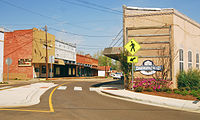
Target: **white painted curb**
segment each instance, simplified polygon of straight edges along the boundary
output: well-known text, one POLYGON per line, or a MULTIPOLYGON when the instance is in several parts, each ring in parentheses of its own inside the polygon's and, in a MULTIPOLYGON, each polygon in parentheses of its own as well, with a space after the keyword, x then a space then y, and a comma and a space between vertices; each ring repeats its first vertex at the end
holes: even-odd
POLYGON ((156 96, 150 95, 139 93, 129 91, 125 90, 103 90, 101 87, 101 92, 113 95, 122 97, 131 99, 144 102, 152 104, 155 104, 165 106, 173 107, 183 110, 189 110, 196 111, 200 112, 200 102, 199 102, 195 104, 194 105, 194 101, 188 100, 183 100, 171 98, 156 96))

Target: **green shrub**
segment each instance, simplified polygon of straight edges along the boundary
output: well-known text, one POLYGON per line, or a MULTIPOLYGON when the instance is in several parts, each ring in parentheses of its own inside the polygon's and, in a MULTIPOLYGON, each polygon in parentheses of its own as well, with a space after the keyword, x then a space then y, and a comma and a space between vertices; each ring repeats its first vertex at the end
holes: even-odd
POLYGON ((200 100, 200 96, 198 96, 197 99, 200 100))
POLYGON ((163 92, 172 91, 170 88, 162 87, 164 88, 161 88, 163 92))
POLYGON ((175 90, 174 93, 177 94, 181 94, 181 91, 177 90, 175 90))
POLYGON ((200 95, 200 89, 196 91, 198 92, 197 93, 200 95))
POLYGON ((168 94, 172 93, 172 91, 168 91, 165 93, 169 93, 168 94))
POLYGON ((189 94, 195 97, 198 97, 198 92, 194 90, 192 90, 189 94))
POLYGON ((178 83, 178 88, 187 87, 188 87, 192 90, 196 89, 200 87, 200 71, 196 70, 190 70, 187 72, 180 72, 177 77, 178 83))
POLYGON ((0 84, 8 84, 8 82, 0 82, 0 84))
POLYGON ((191 90, 190 87, 180 87, 179 90, 182 91, 190 91, 191 90))
POLYGON ((184 96, 189 95, 189 92, 187 91, 182 91, 181 94, 182 95, 184 96))
POLYGON ((194 86, 193 89, 193 90, 197 90, 196 91, 200 88, 198 86, 194 86))
POLYGON ((187 91, 190 91, 191 90, 190 87, 185 87, 186 92, 187 91))
POLYGON ((135 92, 142 92, 143 90, 143 88, 141 87, 137 87, 135 90, 135 92))
POLYGON ((153 89, 151 88, 145 88, 144 91, 153 92, 153 89))
POLYGON ((180 87, 179 90, 181 91, 185 91, 185 87, 180 87))
POLYGON ((161 89, 156 89, 157 92, 161 92, 163 90, 161 89))

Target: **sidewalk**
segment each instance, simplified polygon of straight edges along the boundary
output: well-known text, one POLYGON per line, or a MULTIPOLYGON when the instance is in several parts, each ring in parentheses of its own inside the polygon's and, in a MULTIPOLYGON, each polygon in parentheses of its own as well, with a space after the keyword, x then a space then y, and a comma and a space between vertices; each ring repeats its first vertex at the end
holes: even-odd
POLYGON ((36 83, 28 85, 18 87, 7 89, 0 91, 0 108, 18 107, 25 106, 34 105, 39 103, 40 101, 40 96, 44 93, 49 89, 55 86, 57 86, 53 83, 36 83))
POLYGON ((116 89, 116 85, 115 87, 108 87, 108 85, 106 86, 102 86, 100 87, 100 91, 109 95, 115 96, 127 99, 132 100, 135 102, 137 102, 145 104, 153 105, 162 107, 166 107, 174 109, 184 110, 189 111, 194 111, 200 113, 200 101, 183 100, 179 99, 170 98, 158 96, 150 95, 135 92, 127 91, 129 90, 120 89, 116 89))

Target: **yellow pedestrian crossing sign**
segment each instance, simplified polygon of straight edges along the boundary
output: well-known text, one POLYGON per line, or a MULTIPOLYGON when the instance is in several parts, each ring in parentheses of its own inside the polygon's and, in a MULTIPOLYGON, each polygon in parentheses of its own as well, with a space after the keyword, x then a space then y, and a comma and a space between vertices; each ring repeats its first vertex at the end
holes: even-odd
POLYGON ((125 46, 125 47, 129 53, 130 52, 133 56, 141 47, 134 39, 131 39, 125 46))
POLYGON ((127 62, 130 63, 137 63, 138 61, 138 56, 128 56, 127 58, 127 62))

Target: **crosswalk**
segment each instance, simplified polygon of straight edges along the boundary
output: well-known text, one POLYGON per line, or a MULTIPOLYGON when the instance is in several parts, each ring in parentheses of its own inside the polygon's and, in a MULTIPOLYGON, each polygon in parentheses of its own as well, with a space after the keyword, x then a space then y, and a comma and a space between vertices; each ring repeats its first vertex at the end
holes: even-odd
MULTIPOLYGON (((86 90, 86 89, 82 89, 84 88, 78 86, 74 86, 73 89, 75 91, 81 91, 86 90)), ((67 90, 69 88, 66 86, 61 86, 56 89, 58 90, 67 90)), ((98 89, 94 88, 90 87, 91 88, 88 88, 89 91, 96 91, 98 89)))

